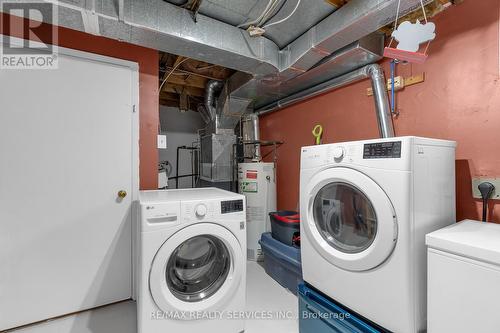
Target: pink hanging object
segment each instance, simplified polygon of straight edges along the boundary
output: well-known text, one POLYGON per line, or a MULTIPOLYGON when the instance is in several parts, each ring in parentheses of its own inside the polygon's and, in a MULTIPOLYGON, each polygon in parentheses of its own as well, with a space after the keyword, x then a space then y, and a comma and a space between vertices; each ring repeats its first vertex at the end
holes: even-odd
POLYGON ((395 23, 395 29, 392 34, 392 38, 388 46, 384 50, 384 57, 390 58, 400 61, 404 61, 412 63, 423 63, 428 59, 427 51, 431 41, 435 39, 435 24, 431 22, 427 22, 427 19, 423 3, 421 0, 422 10, 424 14, 425 23, 423 24, 418 20, 414 23, 406 21, 397 26, 399 14, 399 9, 400 1, 398 4, 398 10, 395 23), (426 41, 427 45, 423 52, 419 52, 421 44, 425 43, 426 41), (398 43, 396 48, 392 47, 392 46, 395 39, 398 43))
POLYGON ((425 53, 417 52, 413 52, 397 49, 398 48, 385 47, 383 55, 384 57, 394 59, 399 61, 403 61, 411 63, 416 63, 421 64, 425 62, 429 56, 425 53))

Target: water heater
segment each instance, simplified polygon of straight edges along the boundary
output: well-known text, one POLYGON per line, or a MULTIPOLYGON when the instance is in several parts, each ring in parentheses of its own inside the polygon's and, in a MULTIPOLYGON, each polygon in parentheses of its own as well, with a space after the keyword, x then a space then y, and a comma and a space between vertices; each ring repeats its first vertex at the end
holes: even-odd
POLYGON ((262 233, 270 231, 270 225, 269 212, 276 211, 276 186, 275 167, 274 163, 259 162, 253 163, 240 163, 238 166, 238 171, 239 193, 246 195, 247 229, 247 256, 249 260, 259 261, 263 259, 262 251, 259 242, 262 233))

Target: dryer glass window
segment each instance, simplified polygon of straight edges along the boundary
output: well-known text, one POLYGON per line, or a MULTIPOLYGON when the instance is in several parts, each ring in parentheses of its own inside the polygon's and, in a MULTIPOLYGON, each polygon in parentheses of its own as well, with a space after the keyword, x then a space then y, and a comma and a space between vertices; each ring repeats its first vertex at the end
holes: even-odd
POLYGON ((374 241, 377 231, 377 219, 375 211, 370 201, 365 194, 355 187, 347 183, 335 182, 325 186, 319 191, 314 200, 313 209, 314 218, 317 228, 322 236, 331 246, 340 251, 346 253, 358 253, 367 249, 374 241))
POLYGON ((225 244, 218 238, 211 235, 200 235, 187 240, 176 248, 170 257, 167 265, 166 274, 166 279, 169 290, 179 299, 188 302, 197 302, 208 298, 217 292, 224 283, 228 274, 230 267, 230 254, 225 244))

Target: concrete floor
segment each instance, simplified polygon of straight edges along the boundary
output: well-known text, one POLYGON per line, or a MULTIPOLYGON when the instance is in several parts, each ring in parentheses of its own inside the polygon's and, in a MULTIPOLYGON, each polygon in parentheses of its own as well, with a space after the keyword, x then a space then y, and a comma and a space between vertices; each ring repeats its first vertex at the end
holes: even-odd
POLYGON ((298 333, 298 302, 297 297, 266 274, 263 267, 257 263, 249 261, 247 267, 247 306, 246 308, 249 313, 259 313, 264 312, 271 315, 272 319, 251 320, 247 320, 245 333, 298 333))
MULTIPOLYGON (((298 333, 298 323, 297 318, 298 308, 297 297, 282 287, 265 273, 264 268, 258 263, 249 261, 247 265, 247 312, 257 318, 266 318, 264 319, 253 319, 247 320, 245 333, 298 333)), ((114 305, 69 316, 22 329, 12 332, 22 333, 136 333, 136 305, 132 300, 114 305)))

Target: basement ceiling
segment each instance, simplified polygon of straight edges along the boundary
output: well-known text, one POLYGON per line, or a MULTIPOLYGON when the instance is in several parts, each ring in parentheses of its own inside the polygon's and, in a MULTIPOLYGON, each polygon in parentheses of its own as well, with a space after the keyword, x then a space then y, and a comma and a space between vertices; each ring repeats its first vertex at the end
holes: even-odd
MULTIPOLYGON (((167 0, 167 2, 192 11, 194 20, 200 14, 236 27, 240 26, 242 33, 248 27, 247 23, 253 21, 261 15, 269 4, 276 3, 276 8, 270 14, 268 18, 262 22, 261 27, 279 21, 294 13, 289 19, 265 29, 264 37, 272 40, 278 47, 283 48, 319 22, 349 1, 347 0, 214 0, 167 0)), ((197 106, 204 103, 205 87, 209 80, 227 80, 235 71, 227 68, 164 52, 160 52, 160 80, 159 85, 163 85, 160 92, 160 104, 187 110, 197 111, 197 106)))
MULTIPOLYGON (((419 7, 420 0, 351 0, 344 6, 345 0, 295 0, 289 0, 277 5, 275 0, 185 0, 174 0, 177 4, 162 0, 63 0, 53 2, 58 12, 58 25, 64 27, 130 43, 223 66, 254 75, 270 77, 287 76, 291 70, 302 72, 307 71, 324 58, 388 24, 393 20, 399 3, 401 12, 405 14, 419 7), (262 2, 276 4, 275 13, 268 14, 268 20, 263 20, 258 26, 279 22, 281 23, 267 28, 264 36, 252 37, 242 29, 231 24, 240 24, 235 20, 228 24, 233 18, 226 17, 223 11, 238 14, 239 19, 255 14, 259 16, 257 6, 263 6, 262 2), (202 14, 215 4, 219 4, 211 15, 222 15, 218 19, 202 14), (285 39, 274 36, 272 30, 278 28, 285 32, 285 39), (297 13, 285 12, 285 7, 298 5, 297 13), (253 6, 239 11, 234 9, 248 5, 253 6), (281 18, 289 15, 290 19, 283 22, 281 18), (278 46, 286 44, 286 40, 294 40, 284 47, 278 46), (272 41, 271 37, 276 39, 276 43, 272 41), (329 16, 327 11, 333 11, 329 16)), ((51 16, 47 13, 41 17, 48 23, 51 16)), ((426 3, 439 0, 422 0, 426 3)))
POLYGON ((161 105, 175 107, 183 111, 188 110, 197 111, 197 106, 204 103, 205 89, 206 85, 209 80, 219 80, 223 81, 230 77, 235 71, 227 68, 188 58, 167 53, 160 52, 160 71, 159 76, 161 89, 159 98, 161 105))
MULTIPOLYGON (((200 14, 237 27, 242 24, 254 20, 261 15, 267 5, 273 1, 277 1, 278 5, 276 9, 268 19, 268 23, 276 22, 291 14, 297 4, 299 5, 295 13, 289 20, 266 29, 265 37, 271 39, 280 47, 287 45, 324 18, 346 4, 350 0, 301 0, 299 4, 297 0, 168 0, 169 3, 192 12, 192 20, 196 20, 196 16, 200 14)), ((159 85, 162 85, 160 93, 160 104, 186 110, 197 111, 197 106, 204 103, 205 89, 208 80, 217 80, 224 81, 237 71, 220 66, 160 51, 160 62, 159 85)), ((427 15, 432 16, 443 9, 443 5, 451 0, 435 0, 427 5, 427 15)), ((422 13, 417 10, 401 19, 421 19, 422 13)), ((389 35, 392 31, 392 23, 380 30, 389 35)), ((241 28, 241 32, 248 36, 248 32, 244 31, 245 26, 241 28)))
POLYGON ((298 3, 297 9, 290 19, 266 29, 264 36, 270 39, 277 44, 281 49, 301 35, 317 23, 332 13, 347 1, 340 0, 332 0, 328 2, 324 0, 167 0, 171 3, 186 8, 197 8, 199 13, 217 20, 234 26, 238 26, 255 19, 261 15, 269 3, 276 2, 276 8, 271 14, 268 20, 263 23, 263 25, 272 23, 285 18, 291 14, 298 3))

